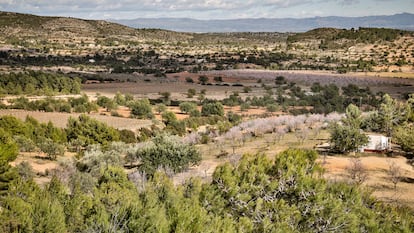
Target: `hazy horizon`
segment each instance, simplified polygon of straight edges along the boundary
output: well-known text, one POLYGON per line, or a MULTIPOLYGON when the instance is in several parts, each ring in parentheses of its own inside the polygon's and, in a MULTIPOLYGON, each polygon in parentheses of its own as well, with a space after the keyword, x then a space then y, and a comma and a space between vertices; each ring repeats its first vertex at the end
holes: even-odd
POLYGON ((229 0, 206 0, 208 1, 195 0, 191 1, 187 0, 141 0, 137 1, 129 0, 120 0, 116 2, 108 0, 61 0, 57 1, 52 5, 42 0, 24 0, 18 1, 0 0, 0 10, 21 13, 26 13, 47 16, 60 16, 73 17, 87 19, 118 19, 153 18, 188 18, 202 20, 243 19, 278 18, 293 18, 297 19, 306 18, 335 16, 344 17, 351 17, 374 16, 391 15, 405 13, 414 13, 414 1, 410 0, 294 0, 287 1, 279 0, 248 1, 240 0, 233 1, 229 0))

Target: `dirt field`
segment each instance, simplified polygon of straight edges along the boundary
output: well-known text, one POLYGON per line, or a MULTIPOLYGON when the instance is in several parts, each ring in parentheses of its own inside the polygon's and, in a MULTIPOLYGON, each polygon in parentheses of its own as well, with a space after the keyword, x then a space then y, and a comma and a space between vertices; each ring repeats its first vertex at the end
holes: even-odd
POLYGON ((377 73, 359 73, 341 74, 325 71, 281 71, 259 70, 228 70, 224 71, 211 71, 203 73, 214 76, 233 77, 237 77, 240 79, 261 79, 265 81, 267 80, 273 82, 276 76, 284 76, 287 81, 309 86, 318 81, 321 85, 334 84, 340 87, 350 84, 354 84, 363 87, 369 87, 374 92, 382 91, 383 92, 388 93, 394 97, 399 97, 404 93, 414 93, 414 78, 413 80, 414 74, 410 73, 403 75, 400 73, 379 73, 375 75, 377 73))
MULTIPOLYGON (((40 122, 45 123, 51 121, 55 126, 65 128, 69 117, 77 117, 81 114, 75 113, 67 113, 45 112, 32 111, 18 110, 0 110, 0 116, 7 115, 11 115, 23 120, 28 116, 32 116, 40 122)), ((120 130, 125 129, 133 130, 134 131, 143 127, 147 127, 151 126, 152 122, 151 120, 142 120, 129 118, 119 117, 115 117, 97 114, 89 114, 89 116, 100 121, 120 130)))
POLYGON ((187 99, 186 95, 188 88, 196 89, 198 94, 203 88, 207 91, 206 98, 215 99, 222 99, 235 91, 239 92, 243 96, 256 95, 256 91, 263 93, 261 86, 257 81, 260 79, 265 83, 274 83, 275 76, 284 76, 287 81, 296 83, 305 86, 309 86, 316 82, 318 82, 323 85, 332 83, 338 86, 345 86, 349 84, 355 84, 362 87, 369 87, 374 92, 382 91, 390 94, 394 97, 399 97, 405 93, 414 93, 414 73, 399 73, 385 72, 379 73, 375 72, 340 74, 334 73, 331 71, 297 71, 293 70, 285 71, 257 70, 225 70, 223 71, 209 71, 196 74, 185 72, 170 74, 165 78, 149 78, 145 79, 132 75, 124 75, 123 82, 111 83, 94 83, 84 84, 82 88, 85 93, 92 95, 99 93, 106 95, 113 95, 117 92, 128 93, 140 98, 160 98, 159 92, 171 92, 171 99, 184 100, 196 100, 196 96, 192 99, 187 99), (202 85, 198 84, 198 76, 203 75, 208 76, 210 85, 202 85), (251 87, 254 90, 248 95, 243 93, 243 85, 251 87), (223 83, 214 82, 214 77, 222 77, 223 83), (189 77, 193 79, 195 83, 189 83, 184 80, 189 77), (231 86, 237 83, 242 86, 231 86))
MULTIPOLYGON (((373 191, 373 195, 386 202, 394 202, 407 205, 414 209, 414 197, 412 194, 414 191, 414 170, 412 166, 407 163, 407 159, 404 157, 388 157, 372 155, 373 156, 361 157, 362 164, 367 173, 367 179, 363 184, 373 191), (400 168, 401 176, 400 175, 401 181, 397 183, 397 187, 394 191, 394 185, 391 181, 390 175, 388 173, 391 162, 400 168)), ((324 177, 330 180, 345 181, 349 181, 349 174, 346 167, 350 166, 350 157, 327 156, 325 162, 323 158, 318 159, 326 170, 324 177)))

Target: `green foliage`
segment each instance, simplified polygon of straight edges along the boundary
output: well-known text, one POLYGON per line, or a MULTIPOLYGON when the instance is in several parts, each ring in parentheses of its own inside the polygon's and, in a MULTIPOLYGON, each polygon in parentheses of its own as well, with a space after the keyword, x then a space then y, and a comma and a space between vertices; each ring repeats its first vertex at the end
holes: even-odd
POLYGON ((278 106, 275 104, 267 104, 266 106, 266 110, 269 112, 276 112, 278 110, 278 106))
POLYGON ((281 85, 286 84, 285 77, 283 76, 277 76, 275 80, 275 84, 277 85, 281 85))
MULTIPOLYGON (((0 118, 0 130, 3 136, 0 149, 0 155, 3 156, 12 156, 7 158, 3 157, 3 158, 8 160, 12 160, 16 157, 19 147, 21 151, 33 151, 35 148, 35 142, 40 144, 46 141, 54 144, 66 142, 66 136, 65 132, 61 129, 54 127, 52 123, 42 124, 39 123, 34 119, 30 117, 27 117, 25 122, 21 121, 14 117, 10 116, 4 116, 0 118), (10 135, 14 135, 13 139, 6 135, 10 135)), ((62 146, 56 146, 60 148, 62 146)))
POLYGON ((166 111, 162 113, 162 119, 163 123, 167 125, 167 126, 174 123, 178 121, 176 116, 174 112, 168 111, 166 111))
POLYGON ((242 119, 242 116, 238 114, 231 111, 230 110, 227 114, 227 118, 230 123, 234 125, 238 125, 237 124, 241 123, 242 119))
POLYGON ((57 156, 62 155, 64 155, 65 147, 62 145, 54 142, 50 139, 46 139, 45 141, 39 144, 39 147, 41 151, 45 153, 48 157, 48 158, 52 160, 56 160, 57 156))
POLYGON ((359 108, 352 104, 347 107, 346 112, 346 117, 342 119, 340 123, 335 123, 331 125, 330 132, 330 141, 332 149, 341 153, 346 153, 350 152, 355 151, 362 146, 368 144, 368 138, 361 130, 361 125, 362 121, 361 114, 359 108))
POLYGON ((187 77, 185 78, 186 82, 190 83, 194 83, 194 81, 191 77, 187 77))
POLYGON ((395 130, 394 134, 394 138, 397 144, 401 145, 401 149, 407 152, 413 152, 414 150, 414 126, 412 125, 405 125, 401 126, 398 126, 395 130))
POLYGON ((315 177, 320 168, 315 162, 317 155, 314 151, 290 150, 278 154, 274 163, 269 160, 264 155, 244 156, 237 167, 227 164, 217 168, 213 176, 212 184, 204 189, 201 195, 205 208, 209 208, 211 212, 217 215, 229 215, 236 224, 242 224, 252 231, 247 232, 312 232, 334 230, 340 232, 379 231, 385 232, 404 229, 409 231, 413 227, 412 223, 406 222, 403 227, 398 223, 391 223, 389 218, 397 218, 407 216, 398 214, 391 209, 377 204, 363 191, 353 186, 340 183, 328 183, 324 180, 315 177), (381 209, 391 215, 385 216, 376 211, 381 209), (382 221, 390 223, 383 226, 382 221))
POLYGON ((193 98, 194 95, 196 95, 196 90, 191 88, 187 90, 187 97, 189 98, 193 98))
POLYGON ((223 105, 219 102, 211 102, 209 103, 204 103, 202 107, 201 114, 203 116, 208 116, 213 115, 224 116, 224 110, 223 105))
POLYGON ((197 108, 197 105, 193 102, 183 102, 181 103, 180 103, 179 107, 181 112, 188 114, 189 113, 197 108))
POLYGON ((32 167, 28 161, 24 161, 17 165, 16 164, 16 168, 19 175, 22 180, 26 181, 30 180, 34 178, 35 172, 34 172, 32 167))
POLYGON ((386 132, 387 136, 391 136, 395 127, 403 123, 408 119, 411 112, 410 106, 404 103, 399 102, 391 97, 387 94, 385 94, 380 105, 378 112, 379 121, 382 132, 386 132))
POLYGON ((119 131, 120 137, 120 141, 127 143, 133 143, 137 142, 136 136, 134 132, 130 130, 126 129, 124 129, 119 131))
POLYGON ((85 94, 84 93, 81 97, 77 98, 69 98, 69 101, 74 111, 78 113, 85 113, 85 112, 89 113, 93 111, 97 111, 98 109, 98 105, 94 103, 90 102, 88 96, 85 94))
POLYGON ((184 170, 190 166, 196 164, 201 161, 201 156, 194 146, 188 145, 182 142, 177 137, 161 134, 153 138, 152 141, 136 151, 135 156, 141 161, 140 170, 145 171, 145 173, 152 176, 159 167, 168 168, 175 172, 180 172, 184 170))
POLYGON ((155 116, 153 114, 151 105, 148 99, 140 99, 142 100, 137 100, 129 102, 128 105, 128 106, 131 110, 131 116, 135 118, 144 119, 151 119, 155 116))
MULTIPOLYGON (((414 228, 412 211, 395 208, 378 203, 365 191, 357 186, 335 182, 328 182, 320 177, 321 167, 316 163, 317 155, 314 151, 291 149, 278 154, 274 160, 269 159, 264 155, 245 155, 235 167, 227 163, 218 167, 214 173, 212 181, 204 184, 196 177, 175 186, 165 173, 154 172, 149 180, 145 177, 145 173, 133 173, 127 176, 123 168, 111 162, 107 163, 99 158, 98 169, 75 171, 69 186, 71 191, 67 191, 67 186, 55 176, 43 189, 31 180, 16 180, 10 183, 7 194, 2 197, 0 217, 0 232, 253 232, 408 232, 412 232, 414 228), (91 173, 94 178, 92 182, 87 178, 91 173), (81 188, 86 185, 92 185, 87 189, 81 188)), ((87 167, 95 168, 96 163, 92 162, 87 167)))
POLYGON ((0 196, 8 195, 7 194, 7 193, 9 189, 12 182, 18 178, 18 174, 15 168, 14 168, 9 165, 9 161, 5 160, 2 156, 2 158, 0 158, 0 196))
POLYGON ((159 94, 161 95, 161 99, 165 105, 170 105, 171 101, 171 93, 169 92, 160 92, 159 94))
POLYGON ((197 109, 192 109, 189 113, 190 117, 201 117, 201 112, 197 109))
POLYGON ((9 134, 1 128, 0 129, 0 160, 3 160, 8 162, 11 161, 15 160, 18 154, 19 150, 17 144, 13 142, 9 134))
POLYGON ((221 76, 216 76, 212 79, 216 82, 223 82, 223 80, 221 76))
POLYGON ((115 95, 113 100, 115 103, 115 104, 123 106, 125 106, 127 102, 127 98, 118 91, 115 95))
POLYGON ((159 114, 160 114, 166 111, 167 109, 166 105, 162 103, 158 104, 155 106, 155 111, 159 114))
POLYGON ((204 75, 200 75, 202 76, 199 76, 198 81, 199 81, 201 85, 206 85, 206 84, 209 80, 210 79, 206 76, 204 75))
POLYGON ((313 39, 322 39, 323 44, 327 44, 324 48, 332 48, 328 45, 334 45, 336 41, 347 40, 351 40, 356 42, 354 43, 368 43, 372 44, 378 41, 393 41, 398 38, 405 34, 410 33, 404 31, 395 29, 377 28, 362 28, 362 27, 357 30, 353 29, 318 28, 304 33, 299 33, 289 36, 287 40, 289 42, 297 42, 302 40, 313 39))
POLYGON ((91 174, 95 177, 103 170, 107 169, 110 166, 121 166, 121 153, 115 150, 102 151, 99 146, 90 148, 84 152, 84 156, 78 161, 77 166, 82 172, 87 172, 91 174))
POLYGON ((355 151, 360 147, 367 144, 368 142, 368 137, 364 134, 360 132, 360 129, 356 128, 352 128, 348 126, 344 126, 339 124, 334 124, 331 128, 330 132, 331 136, 330 141, 332 149, 339 152, 344 153, 355 151))
POLYGON ((73 118, 69 118, 68 123, 66 129, 67 137, 67 141, 80 140, 83 146, 95 144, 101 144, 106 145, 113 141, 119 141, 119 132, 112 127, 108 126, 104 123, 101 122, 86 115, 82 114, 77 119, 73 118))
POLYGON ((252 91, 252 88, 248 86, 244 86, 246 87, 243 87, 243 91, 244 93, 248 93, 252 91))
POLYGON ((102 107, 107 109, 105 110, 108 111, 108 112, 114 109, 116 109, 116 102, 113 100, 105 96, 99 96, 97 99, 97 104, 102 107))
POLYGON ((16 73, 4 74, 0 75, 0 88, 7 94, 28 94, 47 95, 55 93, 74 94, 79 94, 81 84, 80 79, 76 78, 72 78, 66 77, 62 75, 49 73, 38 72, 30 71, 31 72, 20 73, 16 73))

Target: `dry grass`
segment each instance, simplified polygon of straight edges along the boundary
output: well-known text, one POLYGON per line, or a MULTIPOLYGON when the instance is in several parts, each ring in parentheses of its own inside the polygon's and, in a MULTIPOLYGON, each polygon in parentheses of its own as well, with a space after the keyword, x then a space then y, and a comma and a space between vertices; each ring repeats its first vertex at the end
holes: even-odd
MULTIPOLYGON (((383 201, 406 205, 414 209, 414 197, 412 194, 414 191, 414 187, 413 183, 414 179, 414 171, 412 166, 407 163, 407 159, 401 156, 395 157, 389 157, 374 155, 365 156, 360 158, 363 166, 367 174, 367 180, 362 184, 372 190, 374 196, 383 201), (400 168, 401 176, 401 181, 397 184, 397 188, 395 190, 388 173, 389 169, 390 163, 395 163, 400 168)), ((324 158, 318 159, 326 170, 325 176, 328 180, 351 182, 347 172, 347 168, 350 163, 350 157, 338 156, 328 156, 324 162, 324 158)))
MULTIPOLYGON (((26 116, 30 116, 42 123, 52 122, 56 126, 62 128, 66 127, 67 122, 70 117, 77 117, 81 114, 75 113, 67 113, 45 112, 32 111, 18 110, 0 110, 0 116, 6 115, 10 115, 14 116, 19 119, 24 120, 26 116)), ((95 114, 87 114, 91 117, 107 124, 113 127, 121 130, 126 129, 132 130, 134 131, 143 127, 148 127, 152 124, 152 120, 143 120, 127 118, 119 117, 114 117, 105 115, 95 114)))

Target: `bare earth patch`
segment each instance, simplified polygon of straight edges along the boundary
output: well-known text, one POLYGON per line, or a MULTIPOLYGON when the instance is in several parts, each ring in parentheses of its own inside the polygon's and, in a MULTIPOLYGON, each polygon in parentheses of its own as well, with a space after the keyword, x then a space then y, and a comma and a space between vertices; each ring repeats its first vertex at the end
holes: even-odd
MULTIPOLYGON (((68 113, 46 112, 31 111, 19 110, 0 110, 0 116, 7 115, 11 115, 22 120, 26 119, 26 116, 30 116, 42 123, 46 123, 51 122, 56 126, 62 128, 66 127, 69 117, 77 117, 81 114, 77 113, 68 113)), ((110 116, 97 114, 87 114, 91 117, 107 124, 117 129, 128 129, 134 131, 139 129, 143 127, 150 127, 153 121, 149 120, 142 120, 129 118, 117 117, 110 116)))
MULTIPOLYGON (((365 186, 372 190, 374 196, 386 202, 389 202, 407 205, 414 209, 414 197, 412 194, 414 191, 414 187, 413 183, 414 179, 414 170, 412 166, 407 163, 407 159, 401 156, 395 157, 388 157, 371 155, 373 156, 362 157, 360 158, 363 166, 367 173, 367 179, 364 183, 365 186), (394 185, 391 181, 390 175, 388 174, 390 163, 393 163, 400 168, 399 170, 401 174, 401 181, 397 184, 397 188, 394 190, 394 185)), ((350 157, 334 156, 327 156, 324 164, 323 158, 318 159, 326 171, 324 177, 330 180, 341 181, 351 181, 346 170, 350 163, 350 157)))

